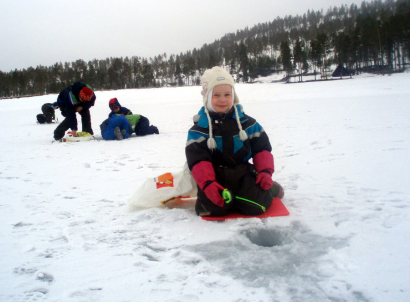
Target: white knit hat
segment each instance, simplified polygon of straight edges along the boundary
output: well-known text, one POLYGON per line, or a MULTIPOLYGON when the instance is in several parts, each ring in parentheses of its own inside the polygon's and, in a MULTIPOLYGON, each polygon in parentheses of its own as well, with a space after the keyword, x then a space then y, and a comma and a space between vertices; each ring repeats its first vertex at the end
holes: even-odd
POLYGON ((235 105, 239 103, 239 99, 236 93, 234 86, 234 81, 232 76, 228 72, 221 68, 216 66, 211 69, 206 70, 201 78, 202 89, 201 93, 203 97, 203 103, 208 120, 209 124, 209 135, 210 137, 207 142, 208 148, 212 150, 216 148, 216 143, 213 137, 212 129, 212 125, 207 104, 209 96, 212 97, 212 92, 214 87, 220 85, 227 84, 231 86, 233 91, 233 106, 236 114, 236 118, 239 130, 240 130, 239 134, 240 140, 244 141, 248 138, 246 132, 242 128, 240 121, 239 116, 237 109, 235 105))

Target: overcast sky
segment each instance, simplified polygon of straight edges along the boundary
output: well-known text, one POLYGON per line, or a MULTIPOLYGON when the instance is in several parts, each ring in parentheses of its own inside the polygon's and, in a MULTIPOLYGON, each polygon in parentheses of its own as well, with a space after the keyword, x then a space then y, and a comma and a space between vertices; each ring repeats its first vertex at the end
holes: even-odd
POLYGON ((309 9, 316 11, 322 9, 326 12, 329 7, 355 4, 360 5, 362 0, 245 0, 211 0, 205 1, 183 0, 75 0, 0 0, 0 70, 4 72, 41 65, 50 66, 57 62, 70 62, 80 59, 87 61, 94 59, 100 60, 109 57, 138 56, 148 58, 164 53, 175 54, 202 47, 204 43, 211 43, 229 33, 260 23, 268 22, 287 15, 303 15, 309 9))

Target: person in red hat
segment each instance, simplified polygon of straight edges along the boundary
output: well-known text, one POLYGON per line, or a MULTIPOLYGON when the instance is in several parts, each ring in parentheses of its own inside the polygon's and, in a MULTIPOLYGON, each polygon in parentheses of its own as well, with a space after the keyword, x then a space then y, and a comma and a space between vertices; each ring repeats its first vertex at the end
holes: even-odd
POLYGON ((62 114, 65 118, 54 131, 54 139, 58 140, 64 137, 66 131, 71 128, 73 136, 77 136, 78 125, 77 120, 76 113, 80 114, 82 122, 82 130, 94 135, 91 125, 90 107, 94 106, 96 98, 95 94, 90 86, 81 82, 77 82, 65 88, 58 96, 57 102, 62 114))

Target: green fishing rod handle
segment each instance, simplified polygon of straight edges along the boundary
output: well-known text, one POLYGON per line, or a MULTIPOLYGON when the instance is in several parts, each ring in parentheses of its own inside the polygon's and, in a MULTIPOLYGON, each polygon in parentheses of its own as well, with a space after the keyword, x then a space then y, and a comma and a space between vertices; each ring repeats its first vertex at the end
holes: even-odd
POLYGON ((222 198, 223 198, 225 203, 229 204, 232 200, 232 196, 231 192, 227 189, 224 189, 222 192, 222 198))

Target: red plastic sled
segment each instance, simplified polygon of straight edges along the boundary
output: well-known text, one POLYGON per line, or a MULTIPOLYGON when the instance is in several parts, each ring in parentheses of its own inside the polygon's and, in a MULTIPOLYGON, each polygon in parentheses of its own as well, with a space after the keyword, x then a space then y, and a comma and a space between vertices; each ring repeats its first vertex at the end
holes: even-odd
POLYGON ((230 219, 247 218, 264 218, 280 216, 285 216, 289 215, 289 212, 282 202, 279 198, 275 198, 272 200, 272 204, 267 211, 263 214, 256 216, 247 216, 240 214, 236 213, 232 213, 228 215, 220 217, 202 217, 202 219, 210 221, 221 221, 230 219))

